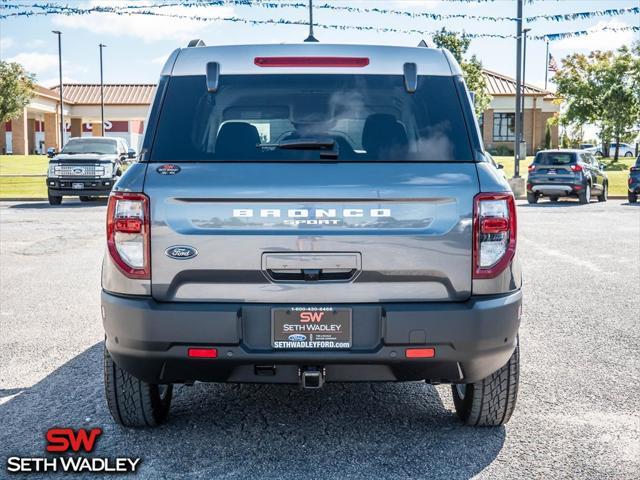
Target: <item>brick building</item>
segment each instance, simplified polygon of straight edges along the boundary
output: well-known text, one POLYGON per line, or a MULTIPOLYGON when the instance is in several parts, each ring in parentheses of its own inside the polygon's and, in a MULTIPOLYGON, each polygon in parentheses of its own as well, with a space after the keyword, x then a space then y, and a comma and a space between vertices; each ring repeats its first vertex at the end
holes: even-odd
MULTIPOLYGON (((51 90, 37 85, 34 97, 19 118, 0 126, 0 152, 11 152, 15 154, 34 153, 45 153, 48 147, 59 147, 59 91, 57 86, 51 90)), ((104 135, 122 137, 134 150, 139 148, 145 121, 155 85, 151 84, 107 84, 104 89, 105 101, 105 122, 104 135)), ((489 149, 506 148, 513 151, 515 116, 515 79, 485 69, 485 76, 489 92, 494 98, 479 120, 485 146, 489 149)), ((103 135, 100 123, 100 86, 96 84, 65 84, 63 88, 65 124, 65 142, 68 137, 103 135)), ((539 148, 543 147, 547 120, 559 112, 559 105, 555 104, 553 93, 527 83, 525 96, 524 129, 528 154, 532 154, 539 148)), ((558 146, 558 130, 555 125, 552 129, 552 146, 558 146)))

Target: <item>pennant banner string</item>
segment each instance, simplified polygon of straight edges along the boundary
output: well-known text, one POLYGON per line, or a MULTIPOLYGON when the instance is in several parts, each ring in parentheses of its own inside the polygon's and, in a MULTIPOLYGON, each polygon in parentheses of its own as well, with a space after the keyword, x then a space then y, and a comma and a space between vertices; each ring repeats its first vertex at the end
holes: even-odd
MULTIPOLYGON (((250 19, 233 16, 228 17, 214 16, 186 15, 171 13, 164 13, 153 10, 148 10, 149 6, 97 6, 89 8, 62 6, 49 3, 47 4, 34 4, 29 7, 39 10, 25 10, 3 14, 0 14, 0 19, 23 16, 25 17, 47 15, 85 15, 93 13, 108 13, 120 15, 143 15, 173 18, 206 22, 226 22, 241 23, 253 25, 308 25, 308 20, 268 19, 250 19)), ((432 35, 438 32, 424 29, 412 29, 363 25, 345 25, 314 23, 316 27, 329 30, 347 30, 370 31, 385 33, 418 34, 423 35, 427 34, 432 35)), ((580 37, 603 31, 619 32, 624 31, 640 32, 640 26, 623 26, 619 27, 605 26, 597 29, 584 30, 544 34, 531 36, 530 39, 551 41, 574 37, 580 37)), ((512 34, 456 32, 464 37, 469 38, 494 38, 503 39, 516 38, 512 34)), ((209 5, 222 5, 227 4, 231 1, 248 5, 256 3, 249 0, 207 0, 209 5)), ((3 2, 0 6, 12 8, 13 4, 3 2)), ((262 5, 266 5, 266 2, 258 2, 262 5)), ((191 3, 180 5, 196 5, 191 3)))

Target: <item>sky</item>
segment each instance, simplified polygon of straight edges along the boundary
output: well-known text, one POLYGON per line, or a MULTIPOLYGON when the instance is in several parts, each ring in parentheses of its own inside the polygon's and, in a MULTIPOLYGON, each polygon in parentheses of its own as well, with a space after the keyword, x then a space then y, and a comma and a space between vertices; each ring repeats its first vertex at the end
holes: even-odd
MULTIPOLYGON (((39 84, 49 87, 58 84, 57 38, 50 30, 62 30, 63 64, 63 78, 65 82, 99 83, 98 43, 107 44, 104 53, 104 74, 106 83, 155 83, 167 55, 176 48, 186 45, 190 39, 201 38, 207 45, 296 42, 302 41, 308 34, 307 27, 296 25, 259 25, 214 21, 210 22, 136 15, 126 16, 111 14, 96 13, 82 16, 45 16, 17 17, 0 20, 0 59, 19 62, 36 75, 39 84)), ((363 25, 435 31, 443 27, 456 32, 515 34, 515 21, 495 22, 463 19, 437 20, 371 13, 353 13, 315 8, 314 22, 320 24, 363 25)), ((515 0, 498 0, 469 3, 443 0, 315 0, 316 5, 323 3, 363 7, 375 7, 419 12, 460 13, 489 16, 516 16, 515 0)), ((218 7, 164 7, 158 11, 174 14, 269 19, 303 20, 308 17, 305 9, 287 8, 268 9, 260 6, 239 6, 225 5, 218 7)), ((550 44, 550 53, 558 59, 572 53, 614 49, 640 39, 639 33, 610 31, 579 38, 559 40, 550 44)), ((322 42, 416 46, 424 38, 431 45, 430 35, 316 29, 316 37, 322 42)), ((469 54, 476 54, 486 68, 514 77, 516 43, 514 39, 472 39, 469 54)), ((535 0, 524 5, 524 15, 554 14, 640 6, 640 0, 535 0)), ((603 26, 617 27, 640 24, 640 16, 627 14, 615 17, 599 17, 559 22, 539 21, 526 26, 532 29, 531 35, 580 30, 597 29, 603 26)), ((2 3, 21 4, 46 3, 82 7, 101 5, 115 5, 163 3, 159 0, 0 0, 0 14, 9 12, 2 3)), ((527 82, 543 86, 545 71, 545 41, 528 41, 526 75, 527 82)))

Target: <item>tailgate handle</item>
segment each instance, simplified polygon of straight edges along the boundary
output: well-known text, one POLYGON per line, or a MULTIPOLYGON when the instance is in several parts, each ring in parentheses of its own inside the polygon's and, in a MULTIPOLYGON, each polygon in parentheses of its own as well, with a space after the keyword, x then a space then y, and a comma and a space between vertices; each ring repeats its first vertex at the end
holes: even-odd
POLYGON ((274 281, 349 281, 361 270, 360 253, 354 253, 268 253, 263 255, 262 264, 263 271, 274 281))

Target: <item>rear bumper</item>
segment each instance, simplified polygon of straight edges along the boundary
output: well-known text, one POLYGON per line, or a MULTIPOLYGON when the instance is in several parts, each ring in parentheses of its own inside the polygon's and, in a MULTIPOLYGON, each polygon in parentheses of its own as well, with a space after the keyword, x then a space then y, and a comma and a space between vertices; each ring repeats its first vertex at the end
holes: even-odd
POLYGON ((585 188, 583 184, 577 184, 564 182, 559 184, 547 183, 529 183, 527 186, 527 191, 538 194, 556 196, 554 195, 563 196, 568 196, 577 195, 585 188))
POLYGON ((198 381, 277 383, 297 383, 300 366, 324 367, 327 381, 370 381, 427 380, 435 382, 474 382, 489 375, 504 365, 514 350, 520 322, 521 294, 519 290, 505 295, 474 297, 463 303, 400 303, 339 305, 352 308, 353 344, 351 350, 297 351, 273 350, 270 345, 271 331, 271 304, 191 303, 159 303, 149 297, 124 297, 102 292, 102 312, 107 348, 116 363, 135 376, 152 383, 176 383, 198 381), (194 346, 217 347, 219 356, 214 359, 193 359, 187 357, 187 349, 194 346), (434 358, 407 359, 405 355, 406 348, 433 347, 436 353, 434 358))
POLYGON ((103 178, 99 179, 95 178, 47 178, 46 183, 50 195, 55 196, 59 196, 68 195, 72 196, 87 195, 103 195, 108 196, 117 179, 113 178, 103 178), (72 184, 81 182, 85 187, 81 189, 73 189, 72 184))

